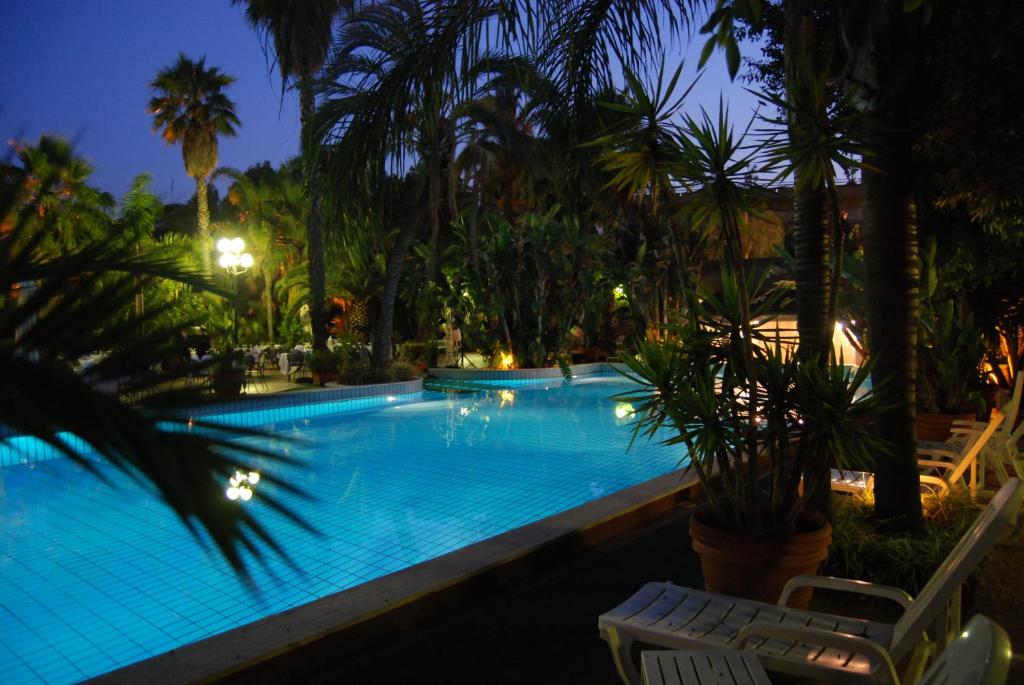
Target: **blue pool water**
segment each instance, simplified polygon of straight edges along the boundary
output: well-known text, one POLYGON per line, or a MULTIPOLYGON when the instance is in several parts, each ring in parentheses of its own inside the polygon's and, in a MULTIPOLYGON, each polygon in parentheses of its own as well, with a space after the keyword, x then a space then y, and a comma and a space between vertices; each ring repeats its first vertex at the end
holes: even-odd
POLYGON ((466 395, 434 393, 299 406, 219 417, 235 425, 259 425, 278 436, 298 436, 301 442, 269 438, 270 446, 296 458, 300 465, 265 467, 315 498, 289 503, 323 534, 314 537, 260 504, 259 492, 243 506, 252 506, 295 562, 298 570, 275 560, 269 573, 253 567, 258 593, 247 592, 222 560, 202 548, 159 500, 120 474, 101 466, 113 488, 62 459, 43 459, 0 467, 0 683, 72 682, 111 670, 368 581, 666 473, 678 465, 680 452, 641 440, 627 453, 629 420, 610 396, 629 388, 625 380, 606 377, 542 383, 466 395))

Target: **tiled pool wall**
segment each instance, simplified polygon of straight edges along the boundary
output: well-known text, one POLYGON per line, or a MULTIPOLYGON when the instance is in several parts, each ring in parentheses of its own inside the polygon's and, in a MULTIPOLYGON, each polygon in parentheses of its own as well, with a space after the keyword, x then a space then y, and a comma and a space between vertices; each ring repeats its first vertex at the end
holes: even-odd
MULTIPOLYGON (((375 408, 399 402, 403 403, 419 399, 423 391, 423 379, 402 382, 290 392, 261 396, 256 398, 206 405, 191 409, 188 415, 218 423, 218 416, 230 421, 233 426, 252 427, 280 421, 314 417, 322 414, 375 408)), ((482 369, 429 369, 431 375, 442 380, 497 382, 506 381, 517 382, 561 378, 562 370, 556 367, 550 368, 504 370, 482 369)), ((33 437, 0 434, 0 468, 22 464, 36 463, 61 456, 57 448, 33 437)), ((625 371, 625 365, 602 363, 571 365, 573 377, 618 376, 617 368, 625 371)), ((92 451, 85 442, 68 433, 60 437, 81 455, 92 451)))
MULTIPOLYGON (((545 368, 501 370, 494 369, 440 368, 429 368, 429 374, 439 379, 458 381, 496 381, 507 380, 511 381, 552 379, 562 377, 562 370, 557 367, 547 367, 545 368)), ((625 364, 596 363, 578 364, 569 366, 574 376, 605 376, 618 375, 616 369, 625 370, 625 364)))
MULTIPOLYGON (((190 417, 206 419, 214 424, 228 419, 233 426, 252 427, 280 421, 315 417, 323 414, 359 410, 418 400, 423 390, 421 379, 404 382, 292 392, 236 401, 206 405, 190 409, 188 413, 190 417)), ((0 441, 0 468, 22 464, 31 464, 62 456, 56 448, 34 437, 4 435, 0 441)), ((89 445, 75 436, 63 433, 60 438, 80 454, 88 454, 91 450, 89 445)))

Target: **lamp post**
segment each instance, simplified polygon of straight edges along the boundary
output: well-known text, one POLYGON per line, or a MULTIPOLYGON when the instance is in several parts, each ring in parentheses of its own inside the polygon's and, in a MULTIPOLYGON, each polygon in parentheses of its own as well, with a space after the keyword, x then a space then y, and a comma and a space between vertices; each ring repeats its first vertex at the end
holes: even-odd
MULTIPOLYGON (((219 264, 224 269, 233 277, 236 300, 238 295, 238 281, 237 276, 247 271, 254 264, 252 255, 243 251, 245 246, 244 241, 239 237, 231 239, 222 237, 217 243, 217 248, 220 253, 219 264)), ((232 305, 233 321, 233 346, 238 347, 238 322, 237 301, 232 305)))

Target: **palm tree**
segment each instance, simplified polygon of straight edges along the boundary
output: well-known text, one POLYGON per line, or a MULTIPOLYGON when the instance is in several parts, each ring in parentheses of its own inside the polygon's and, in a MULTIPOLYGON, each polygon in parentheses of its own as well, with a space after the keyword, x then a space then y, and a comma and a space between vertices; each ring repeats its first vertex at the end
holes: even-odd
POLYGON ((301 148, 305 164, 305 181, 310 203, 307 224, 307 241, 309 257, 310 309, 314 349, 325 350, 327 337, 324 249, 321 222, 320 194, 315 149, 313 122, 316 111, 314 78, 323 66, 330 48, 334 23, 344 9, 351 6, 351 0, 292 0, 288 2, 277 0, 232 0, 232 4, 245 4, 247 21, 264 37, 272 40, 282 80, 282 89, 294 81, 299 93, 301 132, 301 148))
POLYGON ((35 145, 15 144, 15 150, 20 166, 9 166, 11 182, 16 185, 15 198, 18 207, 32 206, 34 216, 27 217, 35 228, 46 226, 45 236, 40 246, 46 253, 55 255, 75 249, 85 243, 102 236, 108 220, 108 211, 114 208, 115 202, 112 196, 89 185, 88 180, 94 169, 89 163, 75 153, 70 143, 64 139, 43 135, 35 145))
POLYGON ((285 168, 263 177, 226 168, 215 173, 232 179, 227 198, 230 205, 236 209, 238 223, 245 228, 248 238, 247 243, 254 255, 254 272, 263 279, 263 296, 266 319, 267 338, 271 344, 275 341, 274 300, 274 287, 279 273, 294 256, 289 248, 295 241, 297 232, 305 233, 305 199, 302 185, 289 176, 285 168))
MULTIPOLYGON (((401 165, 412 141, 428 171, 428 221, 433 239, 442 225, 442 179, 446 178, 445 167, 453 152, 454 140, 450 115, 455 103, 469 97, 474 85, 463 78, 463 70, 471 64, 477 31, 496 10, 490 3, 459 3, 436 0, 423 4, 409 0, 393 0, 387 3, 366 5, 348 19, 327 69, 324 87, 325 100, 319 112, 318 134, 325 145, 331 145, 330 166, 332 185, 349 189, 349 202, 369 198, 367 209, 379 210, 385 201, 380 191, 388 170, 401 165)), ((418 216, 401 221, 402 228, 388 255, 386 276, 374 333, 373 356, 376 366, 384 366, 391 358, 394 309, 405 260, 420 223, 418 216)))
POLYGON ((195 180, 196 186, 198 231, 204 268, 207 274, 212 273, 212 247, 209 234, 209 211, 207 195, 207 179, 218 164, 218 136, 234 136, 240 123, 235 111, 235 103, 222 91, 236 80, 216 67, 206 68, 204 56, 195 62, 181 53, 176 63, 160 70, 150 86, 155 93, 149 104, 149 111, 154 117, 154 131, 161 130, 167 144, 180 144, 187 174, 195 180))
MULTIPOLYGON (((36 284, 31 296, 11 298, 0 311, 0 422, 6 427, 0 443, 16 435, 32 436, 102 480, 105 467, 89 454, 94 451, 112 467, 134 479, 145 480, 201 542, 211 541, 242 578, 247 578, 244 552, 261 559, 263 546, 284 554, 248 508, 232 506, 224 499, 224 484, 236 468, 245 468, 258 458, 277 464, 289 458, 236 440, 239 436, 257 434, 189 418, 188 408, 202 401, 196 392, 181 387, 181 378, 172 371, 153 371, 158 363, 174 353, 179 327, 158 324, 167 307, 152 307, 137 319, 118 317, 132 306, 135 290, 168 278, 198 289, 213 289, 203 275, 155 253, 136 254, 134 249, 109 240, 94 240, 54 256, 42 248, 55 217, 48 213, 40 224, 35 205, 18 201, 21 185, 0 178, 0 216, 10 219, 0 244, 0 293, 14 293, 23 282, 36 284), (131 404, 100 390, 130 375, 141 398, 131 404), (86 374, 73 372, 72 366, 81 356, 100 350, 111 352, 86 374), (52 389, 60 387, 61 401, 55 403, 52 389), (144 335, 139 324, 148 324, 144 335)), ((59 191, 62 174, 56 171, 37 180, 40 197, 59 191)), ((271 507, 300 522, 271 491, 266 492, 271 507)), ((266 473, 278 492, 296 492, 293 487, 266 473)))
POLYGON ((890 383, 892 408, 879 418, 879 434, 892 445, 892 458, 879 460, 876 471, 876 514, 905 529, 918 529, 923 525, 915 437, 917 340, 920 311, 916 210, 912 194, 914 175, 911 129, 911 84, 920 61, 923 30, 931 11, 931 2, 894 3, 874 0, 852 9, 840 5, 844 42, 850 49, 851 87, 863 116, 865 144, 871 155, 863 173, 865 280, 870 355, 875 361, 872 378, 890 383))

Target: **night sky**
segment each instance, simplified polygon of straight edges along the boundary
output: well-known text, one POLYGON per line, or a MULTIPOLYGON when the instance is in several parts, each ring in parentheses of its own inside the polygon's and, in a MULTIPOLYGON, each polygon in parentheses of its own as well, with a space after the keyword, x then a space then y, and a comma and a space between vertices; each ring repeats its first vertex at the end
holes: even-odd
MULTIPOLYGON (((206 54, 208 66, 217 66, 238 79, 226 92, 235 102, 242 125, 236 138, 220 139, 220 165, 243 168, 266 159, 276 164, 297 153, 299 126, 295 93, 287 92, 282 100, 279 77, 269 69, 257 36, 244 19, 242 7, 232 6, 228 0, 0 0, 0 33, 3 37, 3 57, 0 61, 0 132, 4 148, 0 159, 10 158, 9 139, 36 142, 41 133, 57 134, 75 141, 77 151, 95 166, 92 184, 121 197, 137 174, 145 171, 154 175, 153 190, 166 202, 187 201, 195 185, 185 174, 179 147, 168 146, 152 130, 146 107, 151 94, 148 84, 160 68, 171 63, 181 51, 194 60, 206 54)), ((738 127, 749 118, 754 99, 742 91, 743 84, 729 84, 721 54, 716 54, 689 101, 691 111, 700 105, 716 111, 719 92, 724 89, 738 127)), ((686 58, 683 81, 692 81, 702 36, 686 58)), ((677 46, 665 60, 674 69, 685 50, 677 46)))

